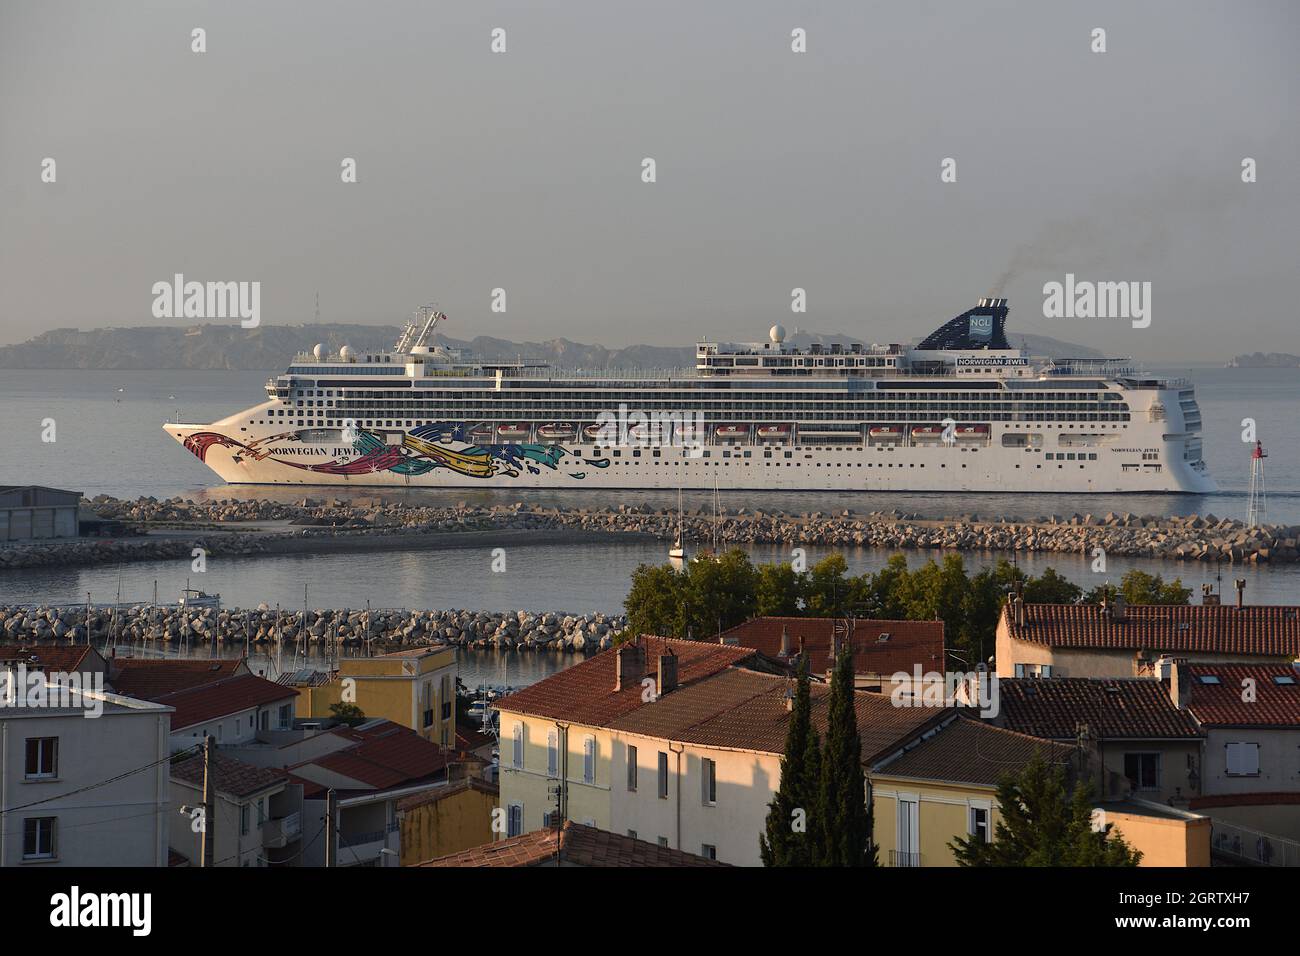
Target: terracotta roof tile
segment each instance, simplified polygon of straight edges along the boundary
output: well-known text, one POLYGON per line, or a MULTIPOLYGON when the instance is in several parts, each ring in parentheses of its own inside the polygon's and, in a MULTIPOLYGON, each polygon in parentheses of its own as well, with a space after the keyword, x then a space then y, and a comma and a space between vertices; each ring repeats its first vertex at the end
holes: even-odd
POLYGON ((1300 671, 1288 664, 1252 664, 1226 663, 1179 665, 1179 674, 1186 672, 1188 676, 1186 707, 1203 726, 1220 727, 1281 727, 1300 728, 1300 671), (1249 701, 1243 699, 1249 681, 1253 681, 1254 699, 1249 701), (1213 675, 1219 679, 1219 684, 1206 684, 1200 678, 1213 675))
POLYGON ((48 672, 53 671, 71 673, 87 670, 102 672, 106 671, 104 659, 93 647, 87 645, 12 643, 0 645, 0 666, 25 664, 28 671, 40 668, 48 672))
POLYGON ((522 867, 543 865, 554 862, 559 850, 565 864, 592 867, 677 867, 724 866, 728 864, 629 837, 567 821, 560 831, 544 828, 516 837, 479 846, 465 851, 418 864, 424 867, 522 867))
MULTIPOLYGON (((615 691, 616 662, 619 648, 594 655, 578 664, 498 700, 495 705, 499 711, 566 720, 581 724, 603 726, 620 716, 644 706, 643 689, 639 680, 631 681, 620 691, 615 691)), ((646 664, 645 675, 652 677, 657 673, 657 657, 669 650, 678 657, 678 689, 755 656, 753 649, 722 645, 710 642, 642 636, 639 640, 645 650, 646 664)))
POLYGON ((966 717, 958 717, 899 756, 885 761, 875 767, 872 774, 989 786, 995 786, 1002 775, 1019 771, 1039 752, 1048 763, 1067 763, 1074 751, 1071 746, 1000 728, 966 717))
POLYGON ((151 698, 155 701, 175 708, 171 723, 172 732, 259 706, 291 701, 299 692, 251 674, 242 674, 151 698))
POLYGON ((1166 683, 1150 678, 1004 678, 999 681, 1000 726, 1034 736, 1060 740, 1075 739, 1079 723, 1087 724, 1092 737, 1103 739, 1186 739, 1203 737, 1191 716, 1173 703, 1166 683))
POLYGON ((1295 657, 1300 655, 1300 606, 1272 606, 1192 605, 1188 606, 1128 605, 1119 621, 1096 605, 1025 604, 1025 624, 1017 624, 1009 608, 1003 607, 1003 622, 1014 639, 1059 647, 1121 649, 1295 657))
POLYGON ((452 783, 445 787, 428 790, 402 799, 395 804, 398 811, 407 811, 438 802, 446 798, 471 789, 492 796, 499 796, 499 786, 476 777, 470 777, 463 780, 452 783))
POLYGON ((454 754, 426 740, 410 729, 385 720, 376 720, 356 728, 339 728, 336 732, 358 742, 354 746, 305 761, 290 768, 300 774, 306 768, 313 765, 355 780, 370 788, 380 790, 431 779, 444 772, 454 754))
MULTIPOLYGON (((709 677, 694 685, 665 695, 652 704, 609 722, 610 729, 704 746, 782 754, 790 718, 785 696, 794 683, 787 678, 736 668, 709 677)), ((855 701, 864 764, 898 746, 902 739, 952 713, 947 709, 895 707, 888 696, 857 691, 855 701)), ((810 686, 812 719, 819 733, 826 733, 830 687, 820 684, 810 686)))
POLYGON ((243 659, 206 660, 198 659, 154 659, 114 658, 111 663, 111 676, 109 682, 116 693, 141 699, 152 700, 164 695, 226 679, 248 671, 243 659))
MULTIPOLYGON (((240 798, 247 797, 288 781, 289 775, 282 770, 256 766, 216 751, 212 755, 216 791, 240 798)), ((170 777, 199 788, 203 787, 204 759, 202 754, 197 754, 173 765, 170 769, 170 777)))
MULTIPOLYGON (((944 670, 944 626, 942 621, 906 621, 875 619, 854 619, 850 623, 855 669, 860 674, 890 675, 900 671, 911 673, 918 663, 924 672, 944 670)), ((792 652, 797 655, 801 640, 809 661, 810 674, 823 676, 828 668, 832 633, 839 619, 799 617, 758 617, 723 632, 719 639, 755 649, 781 661, 782 630, 786 631, 792 652)))

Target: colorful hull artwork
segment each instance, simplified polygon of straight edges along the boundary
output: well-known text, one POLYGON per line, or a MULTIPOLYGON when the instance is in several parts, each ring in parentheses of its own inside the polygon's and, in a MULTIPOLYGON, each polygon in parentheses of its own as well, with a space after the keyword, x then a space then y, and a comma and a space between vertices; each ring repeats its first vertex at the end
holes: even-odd
POLYGON ((308 463, 293 459, 292 450, 303 445, 297 432, 285 432, 244 443, 215 431, 198 431, 184 438, 184 446, 204 463, 213 444, 231 450, 232 461, 269 461, 311 473, 338 476, 359 476, 387 472, 412 479, 444 468, 458 475, 475 479, 516 478, 525 473, 536 475, 544 468, 563 472, 580 481, 588 475, 584 468, 608 468, 609 458, 587 458, 556 444, 503 444, 481 445, 469 442, 465 424, 426 424, 405 433, 400 445, 389 445, 380 434, 360 428, 349 452, 341 450, 328 461, 308 463), (456 450, 439 442, 459 442, 465 446, 456 450))

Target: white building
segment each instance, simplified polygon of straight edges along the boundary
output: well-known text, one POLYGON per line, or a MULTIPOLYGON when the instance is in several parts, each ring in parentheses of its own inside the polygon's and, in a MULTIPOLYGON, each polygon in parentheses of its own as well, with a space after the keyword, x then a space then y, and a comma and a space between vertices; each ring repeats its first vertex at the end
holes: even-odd
POLYGON ((170 817, 168 774, 170 706, 106 693, 68 689, 59 706, 19 706, 12 700, 0 705, 0 867, 64 866, 79 867, 167 866, 170 817))

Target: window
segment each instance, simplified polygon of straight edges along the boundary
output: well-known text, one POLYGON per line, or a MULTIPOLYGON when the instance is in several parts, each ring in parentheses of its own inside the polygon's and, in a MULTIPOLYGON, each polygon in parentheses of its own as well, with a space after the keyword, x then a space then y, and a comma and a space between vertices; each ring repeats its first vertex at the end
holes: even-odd
POLYGON ((627 831, 627 835, 629 838, 636 839, 638 838, 637 831, 633 829, 630 829, 627 831))
POLYGON ((716 762, 705 757, 702 761, 702 795, 703 803, 709 806, 716 805, 717 799, 716 770, 716 762))
POLYGON ((1238 742, 1230 742, 1225 745, 1226 753, 1226 773, 1230 776, 1259 776, 1259 747, 1258 743, 1238 742))
POLYGON ((662 799, 667 799, 668 795, 668 755, 664 752, 658 752, 658 796, 662 799))
POLYGON ((510 837, 522 835, 523 804, 511 804, 508 809, 508 827, 507 836, 510 837))
POLYGON ((558 737, 556 731, 549 731, 547 741, 547 772, 549 777, 554 777, 558 776, 558 737))
POLYGON ((25 818, 23 829, 23 859, 54 859, 56 852, 55 834, 57 817, 25 818))
POLYGON ((595 783, 596 741, 594 737, 589 736, 584 739, 584 754, 583 777, 584 783, 591 784, 595 783))
MULTIPOLYGON (((259 730, 269 730, 269 711, 263 710, 258 713, 259 726, 259 730)), ((220 737, 222 727, 218 726, 218 736, 220 737)))
POLYGON ((663 836, 659 836, 657 841, 659 846, 663 848, 667 848, 669 844, 667 838, 663 836))
POLYGON ((1124 758, 1125 775, 1135 790, 1158 790, 1160 776, 1159 753, 1125 753, 1124 758))
POLYGON ((969 810, 968 833, 978 843, 990 843, 989 818, 989 808, 982 806, 971 806, 969 810))
POLYGON ((293 705, 289 704, 284 704, 279 709, 279 724, 282 729, 290 728, 292 725, 293 713, 293 705))
POLYGON ((701 856, 712 861, 717 859, 717 852, 716 845, 706 844, 702 844, 701 849, 701 856))
POLYGON ((524 767, 524 725, 518 722, 513 729, 513 743, 512 764, 514 768, 521 769, 524 767))
POLYGON ((26 753, 25 776, 28 779, 53 778, 57 776, 57 750, 58 738, 54 737, 26 738, 26 753))
POLYGON ((257 823, 259 828, 265 824, 267 817, 267 798, 261 798, 257 803, 257 823))
POLYGON ((1052 665, 1042 664, 1025 664, 1017 663, 1015 666, 1015 676, 1018 678, 1024 677, 1037 678, 1050 678, 1052 671, 1052 665))
POLYGON ((637 788, 638 768, 638 751, 636 746, 629 746, 627 749, 627 790, 631 792, 635 792, 637 788))
POLYGON ((250 809, 249 805, 240 805, 240 835, 246 835, 249 833, 250 819, 250 809))

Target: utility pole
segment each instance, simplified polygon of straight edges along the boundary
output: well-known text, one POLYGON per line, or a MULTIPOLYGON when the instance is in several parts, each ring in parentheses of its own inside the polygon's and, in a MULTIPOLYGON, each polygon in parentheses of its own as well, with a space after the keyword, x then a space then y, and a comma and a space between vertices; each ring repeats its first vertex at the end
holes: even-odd
POLYGON ((325 832, 326 839, 325 852, 325 867, 337 867, 337 800, 336 791, 332 788, 327 791, 326 800, 326 809, 325 832))
POLYGON ((201 832, 201 844, 200 867, 213 867, 214 835, 213 778, 214 770, 212 762, 215 739, 210 735, 205 735, 203 747, 204 770, 203 775, 203 818, 201 832))

